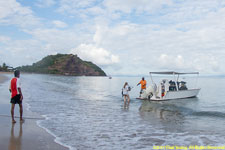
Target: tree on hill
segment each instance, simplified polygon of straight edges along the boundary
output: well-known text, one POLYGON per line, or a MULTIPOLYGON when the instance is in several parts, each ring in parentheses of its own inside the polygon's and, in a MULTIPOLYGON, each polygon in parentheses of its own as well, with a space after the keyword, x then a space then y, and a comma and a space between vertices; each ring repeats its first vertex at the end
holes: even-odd
POLYGON ((0 71, 8 71, 8 65, 7 67, 6 63, 3 63, 2 67, 1 65, 0 67, 0 71))

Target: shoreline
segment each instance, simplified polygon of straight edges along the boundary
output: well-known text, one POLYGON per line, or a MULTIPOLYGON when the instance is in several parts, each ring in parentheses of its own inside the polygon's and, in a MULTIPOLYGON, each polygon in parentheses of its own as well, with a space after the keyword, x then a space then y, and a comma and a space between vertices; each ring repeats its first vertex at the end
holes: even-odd
POLYGON ((19 114, 19 108, 17 104, 15 107, 15 120, 18 121, 14 124, 12 124, 11 119, 10 110, 11 106, 9 102, 9 95, 7 81, 9 81, 9 74, 13 74, 11 73, 0 72, 0 92, 2 99, 1 97, 0 104, 0 133, 1 131, 0 140, 0 146, 2 150, 12 150, 16 149, 21 150, 31 150, 29 149, 38 150, 69 150, 69 148, 64 145, 64 144, 57 141, 57 137, 51 134, 44 128, 37 124, 41 121, 41 118, 45 119, 46 118, 40 116, 40 115, 30 111, 29 109, 29 105, 25 102, 23 106, 23 114, 25 121, 24 123, 20 123, 18 118, 19 114))
MULTIPOLYGON (((29 72, 25 72, 21 71, 22 74, 30 74, 45 75, 50 75, 61 76, 76 77, 109 77, 106 75, 107 76, 102 76, 98 75, 100 76, 94 75, 72 75, 58 74, 43 73, 29 72)), ((13 72, 0 72, 0 74, 13 74, 13 72)))

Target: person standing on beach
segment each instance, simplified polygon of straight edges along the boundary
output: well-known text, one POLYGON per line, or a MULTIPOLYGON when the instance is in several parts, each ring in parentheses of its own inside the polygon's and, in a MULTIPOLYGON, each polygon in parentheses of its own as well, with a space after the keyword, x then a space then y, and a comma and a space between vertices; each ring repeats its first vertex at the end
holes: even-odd
POLYGON ((130 100, 129 95, 129 93, 128 93, 130 90, 130 88, 127 82, 125 82, 125 83, 122 90, 123 94, 124 102, 124 107, 125 109, 127 105, 128 108, 130 100))
POLYGON ((16 123, 15 119, 14 118, 14 112, 15 104, 19 104, 20 112, 20 121, 22 122, 24 121, 22 116, 23 114, 23 106, 22 104, 23 96, 21 88, 21 83, 19 77, 20 79, 20 72, 21 71, 18 70, 14 71, 14 78, 11 79, 10 83, 9 90, 11 93, 11 111, 12 123, 16 123))
POLYGON ((142 79, 137 85, 137 87, 140 83, 141 85, 140 96, 138 97, 141 97, 141 95, 144 89, 146 89, 146 85, 147 83, 145 79, 144 78, 143 76, 142 79))

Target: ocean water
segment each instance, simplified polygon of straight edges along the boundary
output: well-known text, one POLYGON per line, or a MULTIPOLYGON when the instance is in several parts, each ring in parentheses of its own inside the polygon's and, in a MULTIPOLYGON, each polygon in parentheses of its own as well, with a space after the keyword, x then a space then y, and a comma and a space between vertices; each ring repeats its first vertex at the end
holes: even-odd
MULTIPOLYGON (((25 100, 24 101, 29 104, 29 110, 37 113, 45 117, 45 120, 38 120, 38 125, 45 129, 50 133, 56 137, 56 142, 66 146, 72 150, 107 149, 126 149, 124 150, 137 149, 145 150, 153 149, 153 146, 161 146, 172 145, 187 146, 194 145, 205 146, 209 145, 216 146, 225 145, 225 78, 219 77, 200 77, 198 81, 198 86, 201 90, 197 98, 186 99, 161 102, 155 102, 136 100, 139 94, 140 87, 136 86, 140 79, 139 77, 113 77, 111 80, 106 77, 77 77, 30 74, 22 74, 21 77, 25 100), (121 88, 126 80, 133 87, 130 93, 131 100, 129 108, 124 109, 123 102, 121 95, 121 88)), ((150 78, 147 76, 147 82, 150 83, 150 78)))

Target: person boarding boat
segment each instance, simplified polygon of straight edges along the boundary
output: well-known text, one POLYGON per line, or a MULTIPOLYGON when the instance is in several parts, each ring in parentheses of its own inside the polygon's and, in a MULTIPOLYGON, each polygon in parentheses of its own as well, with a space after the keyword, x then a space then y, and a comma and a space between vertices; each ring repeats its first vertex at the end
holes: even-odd
POLYGON ((144 78, 143 76, 142 79, 137 85, 137 86, 141 84, 140 96, 138 97, 141 97, 141 95, 144 89, 145 90, 146 89, 146 85, 147 83, 145 79, 144 78))

